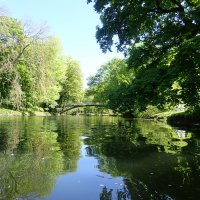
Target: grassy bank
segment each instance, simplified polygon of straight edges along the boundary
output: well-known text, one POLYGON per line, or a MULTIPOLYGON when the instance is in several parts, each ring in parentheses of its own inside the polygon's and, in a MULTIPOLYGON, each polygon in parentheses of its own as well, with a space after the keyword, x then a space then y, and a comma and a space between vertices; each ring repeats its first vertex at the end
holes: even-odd
POLYGON ((0 108, 0 116, 22 116, 22 112, 8 109, 2 108, 0 108))
POLYGON ((0 116, 50 116, 50 113, 46 112, 33 111, 29 112, 25 112, 12 110, 10 109, 0 108, 0 116))
POLYGON ((139 118, 148 119, 152 119, 162 121, 167 121, 167 119, 171 116, 176 114, 180 114, 184 112, 185 111, 177 111, 173 110, 165 111, 165 112, 160 110, 157 108, 153 106, 148 106, 146 110, 137 114, 138 119, 139 118))

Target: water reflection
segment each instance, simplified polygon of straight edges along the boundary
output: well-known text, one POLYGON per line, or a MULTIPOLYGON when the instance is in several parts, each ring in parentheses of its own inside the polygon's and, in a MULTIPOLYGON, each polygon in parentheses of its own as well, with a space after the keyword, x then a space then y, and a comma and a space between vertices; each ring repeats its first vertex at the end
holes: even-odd
POLYGON ((114 199, 121 200, 127 200, 131 199, 129 192, 126 186, 122 187, 124 188, 114 190, 112 189, 108 189, 105 185, 102 189, 102 190, 100 194, 100 198, 98 199, 103 200, 110 200, 114 199))
POLYGON ((55 182, 55 177, 61 173, 63 169, 63 155, 61 151, 60 152, 60 147, 57 141, 57 133, 44 129, 45 123, 43 120, 35 119, 21 119, 17 118, 10 120, 9 118, 1 119, 0 135, 3 140, 1 140, 0 165, 0 195, 1 199, 7 199, 5 200, 15 199, 15 197, 20 197, 20 199, 27 198, 25 199, 31 198, 39 196, 44 196, 49 194, 54 186, 55 182))
POLYGON ((63 155, 64 153, 65 167, 65 171, 68 172, 72 172, 77 170, 77 161, 79 160, 80 156, 81 143, 81 139, 80 137, 82 133, 81 130, 82 123, 78 121, 75 124, 73 120, 72 121, 73 118, 58 117, 56 120, 58 136, 57 140, 60 145, 63 155))
MULTIPOLYGON (((96 156, 98 160, 98 167, 102 172, 110 174, 114 177, 120 176, 124 176, 124 181, 127 186, 131 199, 191 199, 195 197, 194 194, 199 195, 200 168, 199 170, 200 159, 199 154, 195 153, 199 147, 199 142, 197 142, 197 137, 194 141, 190 132, 174 129, 166 124, 144 121, 136 121, 130 125, 122 124, 117 124, 111 127, 101 127, 101 129, 93 129, 91 132, 90 137, 85 140, 85 144, 89 145, 87 151, 90 156, 96 156), (195 146, 189 146, 191 142, 195 146)), ((111 191, 112 190, 104 189, 110 195, 111 191)), ((125 199, 129 199, 127 196, 125 199)))
POLYGON ((121 119, 109 117, 87 117, 75 116, 73 117, 60 117, 0 118, 0 199, 13 200, 11 199, 63 200, 67 199, 74 200, 132 200, 155 199, 169 200, 172 199, 200 199, 200 136, 184 129, 174 128, 164 123, 145 121, 125 121, 121 119))

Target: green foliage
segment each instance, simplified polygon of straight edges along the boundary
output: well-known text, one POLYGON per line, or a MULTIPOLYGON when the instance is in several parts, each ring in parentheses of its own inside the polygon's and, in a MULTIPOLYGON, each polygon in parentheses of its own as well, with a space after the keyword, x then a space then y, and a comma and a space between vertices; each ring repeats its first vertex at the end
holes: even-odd
POLYGON ((87 92, 88 95, 94 95, 94 101, 99 102, 106 104, 108 108, 120 113, 124 114, 128 113, 131 114, 133 104, 132 99, 131 97, 130 99, 130 83, 134 76, 133 70, 128 69, 125 61, 120 59, 114 58, 109 62, 104 65, 102 65, 100 69, 97 71, 96 75, 89 77, 88 82, 89 88, 87 92))
POLYGON ((42 41, 33 46, 30 54, 31 60, 32 62, 28 64, 32 66, 31 67, 32 71, 29 73, 33 75, 32 79, 34 80, 32 87, 31 93, 32 95, 32 102, 29 102, 35 105, 46 105, 47 107, 52 106, 56 104, 56 101, 59 97, 59 92, 61 91, 61 87, 60 82, 64 77, 63 78, 64 67, 62 61, 61 53, 60 44, 58 39, 53 37, 49 37, 47 41, 42 41))
POLYGON ((64 107, 68 104, 76 102, 81 102, 82 98, 83 100, 83 95, 82 84, 83 86, 82 79, 82 75, 81 70, 79 65, 76 61, 69 57, 65 57, 64 60, 63 66, 64 68, 64 75, 65 75, 62 81, 61 82, 61 87, 60 96, 58 100, 59 107, 60 106, 64 107))
POLYGON ((177 53, 173 62, 172 63, 172 68, 175 72, 176 73, 177 81, 181 89, 180 93, 179 95, 183 102, 184 102, 188 105, 193 108, 199 108, 200 106, 200 53, 200 35, 199 35, 195 37, 187 40, 182 43, 177 50, 177 53))
POLYGON ((33 31, 35 29, 29 29, 19 21, 10 17, 4 16, 0 16, 0 106, 8 107, 13 109, 33 111, 38 110, 40 106, 47 110, 57 107, 57 100, 60 98, 69 101, 75 101, 80 100, 82 95, 81 88, 82 85, 80 68, 77 63, 70 58, 63 59, 60 42, 57 38, 42 34, 42 26, 39 30, 33 31), (66 97, 62 97, 64 93, 66 97))
POLYGON ((88 3, 94 2, 94 7, 97 12, 101 15, 100 17, 102 24, 102 26, 97 27, 97 32, 96 34, 97 40, 100 44, 101 48, 105 51, 110 50, 112 45, 115 44, 119 50, 123 51, 129 45, 135 44, 141 41, 153 40, 154 39, 161 42, 162 44, 167 46, 174 43, 177 39, 177 41, 181 40, 185 36, 194 36, 198 32, 199 14, 199 2, 183 1, 160 0, 160 1, 155 0, 151 1, 143 0, 124 1, 118 0, 99 0, 95 1, 91 0, 88 0, 88 3), (115 35, 118 36, 118 41, 113 40, 115 35), (169 43, 163 43, 167 41, 169 43), (176 28, 178 32, 175 31, 176 28), (172 36, 171 38, 167 36, 172 36))
POLYGON ((136 116, 147 119, 150 118, 150 119, 154 117, 152 116, 154 116, 159 113, 160 113, 160 111, 157 107, 153 106, 147 106, 146 110, 142 112, 138 113, 138 115, 136 116))
POLYGON ((199 69, 200 63, 199 41, 200 27, 200 1, 186 1, 160 0, 146 1, 139 0, 127 1, 113 0, 111 1, 97 0, 98 1, 88 0, 88 3, 94 2, 94 8, 100 15, 102 25, 97 27, 96 37, 101 49, 105 52, 110 50, 114 44, 120 52, 121 51, 128 56, 128 64, 129 68, 133 68, 135 73, 129 88, 129 97, 132 96, 134 102, 132 107, 136 107, 141 111, 146 109, 148 105, 153 105, 162 108, 168 105, 175 105, 179 103, 184 103, 191 109, 198 109, 200 100, 200 73, 199 69))
POLYGON ((19 116, 23 114, 22 113, 18 111, 8 109, 2 108, 0 108, 0 115, 15 115, 19 116))
MULTIPOLYGON (((21 23, 18 21, 9 17, 4 16, 0 16, 0 81, 0 92, 1 104, 3 99, 8 99, 13 88, 13 84, 18 78, 18 76, 16 68, 16 63, 20 56, 22 49, 21 45, 19 45, 20 41, 22 41, 24 37, 24 35, 22 29, 21 23)), ((20 84, 16 84, 16 90, 20 84)), ((18 100, 16 96, 16 98, 16 103, 18 100)))

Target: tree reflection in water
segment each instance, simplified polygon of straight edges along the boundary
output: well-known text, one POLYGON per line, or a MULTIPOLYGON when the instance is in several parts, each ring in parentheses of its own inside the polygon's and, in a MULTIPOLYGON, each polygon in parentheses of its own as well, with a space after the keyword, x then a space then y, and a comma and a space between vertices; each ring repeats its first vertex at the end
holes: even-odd
POLYGON ((63 155, 60 150, 60 146, 57 140, 57 133, 50 131, 52 129, 45 120, 41 120, 41 118, 31 118, 27 119, 15 118, 11 120, 8 118, 1 118, 0 135, 2 139, 0 145, 1 149, 0 154, 0 199, 12 200, 15 199, 21 200, 22 199, 36 199, 40 196, 45 196, 49 194, 54 186, 56 176, 63 172, 63 155))
MULTIPOLYGON (((200 173, 200 167, 199 169, 200 159, 199 153, 200 147, 200 139, 195 135, 192 136, 191 132, 175 129, 164 123, 145 121, 134 121, 131 125, 123 124, 111 126, 103 126, 99 129, 92 129, 91 133, 87 139, 85 139, 85 145, 88 145, 86 150, 89 156, 95 156, 98 160, 98 167, 101 172, 110 174, 113 177, 124 177, 124 181, 128 192, 132 199, 140 200, 145 199, 160 199, 164 200, 183 199, 195 197, 194 187, 197 191, 200 179, 199 175, 200 173)), ((113 198, 114 193, 119 194, 112 189, 104 188, 101 193, 101 197, 106 199, 113 198)), ((129 199, 128 195, 120 199, 127 199, 129 199)))
MULTIPOLYGON (((200 199, 199 193, 200 171, 200 138, 198 134, 193 134, 183 129, 174 129, 166 124, 146 121, 123 122, 118 123, 111 118, 102 118, 106 120, 101 122, 101 118, 84 118, 80 117, 68 118, 63 117, 53 118, 34 118, 6 119, 2 118, 0 122, 0 199, 10 200, 41 199, 51 199, 51 194, 56 182, 56 177, 61 174, 61 183, 56 184, 57 192, 61 191, 60 185, 65 185, 63 198, 83 200, 82 195, 88 194, 94 195, 86 200, 94 199, 107 200, 143 200, 156 199, 160 200, 187 199, 200 199), (99 191, 99 185, 104 187, 99 191), (70 172, 74 172, 69 175, 65 175, 70 172), (73 192, 78 190, 80 194, 73 192), (81 149, 82 142, 84 144, 81 149), (109 177, 105 178, 107 174, 109 177)), ((53 193, 57 198, 61 194, 53 193)))
POLYGON ((123 188, 114 190, 112 189, 108 189, 105 185, 102 189, 101 193, 100 194, 100 200, 111 200, 115 199, 120 200, 130 200, 131 198, 129 194, 129 193, 128 189, 124 186, 123 188))
POLYGON ((100 194, 100 200, 112 200, 112 192, 113 190, 112 189, 108 190, 107 187, 104 186, 100 194))

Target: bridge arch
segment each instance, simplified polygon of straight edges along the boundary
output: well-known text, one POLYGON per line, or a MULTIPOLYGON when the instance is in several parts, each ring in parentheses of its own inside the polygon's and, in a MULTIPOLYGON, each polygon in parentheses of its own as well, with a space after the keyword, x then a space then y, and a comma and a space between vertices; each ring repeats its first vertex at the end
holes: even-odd
POLYGON ((61 114, 62 114, 70 110, 81 107, 105 107, 105 105, 103 104, 97 104, 99 103, 95 104, 94 103, 92 104, 76 104, 66 105, 66 107, 64 108, 58 108, 57 111, 61 114))

